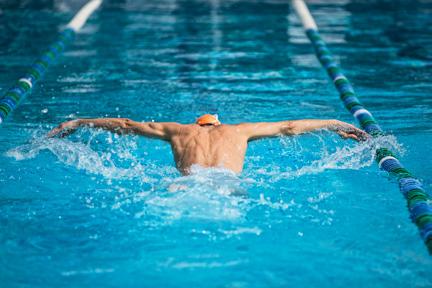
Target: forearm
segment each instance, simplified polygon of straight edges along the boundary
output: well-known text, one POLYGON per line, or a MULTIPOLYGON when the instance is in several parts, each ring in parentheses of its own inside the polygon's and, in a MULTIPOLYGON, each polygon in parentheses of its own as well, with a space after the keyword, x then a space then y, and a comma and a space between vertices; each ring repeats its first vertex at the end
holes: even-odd
POLYGON ((121 134, 129 133, 133 132, 133 128, 132 130, 130 123, 129 125, 130 120, 129 119, 117 118, 98 118, 94 119, 76 119, 78 127, 86 126, 88 127, 95 128, 99 128, 116 133, 121 134))
POLYGON ((310 119, 304 119, 306 120, 301 120, 287 121, 285 125, 282 125, 281 133, 285 135, 295 135, 315 131, 315 130, 326 129, 333 131, 336 131, 343 122, 336 120, 332 119, 328 120, 310 119))
POLYGON ((326 128, 329 129, 341 121, 333 120, 323 120, 308 119, 304 120, 294 120, 290 121, 270 122, 246 123, 240 124, 241 129, 243 129, 249 140, 255 140, 263 138, 280 136, 281 135, 295 135, 313 131, 326 128))
POLYGON ((148 122, 138 122, 125 118, 102 118, 98 119, 79 119, 79 126, 85 126, 104 129, 115 133, 122 134, 135 134, 147 137, 155 138, 160 139, 166 139, 168 135, 165 133, 164 128, 165 127, 164 123, 148 122))
POLYGON ((290 121, 291 123, 286 127, 289 127, 286 132, 286 134, 294 135, 313 131, 321 129, 327 129, 336 133, 340 136, 345 139, 349 138, 358 141, 363 141, 369 138, 367 133, 363 131, 348 123, 337 120, 314 120, 304 120, 290 121))

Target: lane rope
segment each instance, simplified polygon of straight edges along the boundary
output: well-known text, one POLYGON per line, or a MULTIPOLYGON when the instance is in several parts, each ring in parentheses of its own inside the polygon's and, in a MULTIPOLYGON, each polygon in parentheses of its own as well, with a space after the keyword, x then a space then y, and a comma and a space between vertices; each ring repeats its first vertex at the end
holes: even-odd
MULTIPOLYGON (((366 109, 358 99, 354 90, 350 82, 334 59, 330 51, 318 32, 317 26, 304 1, 302 0, 291 0, 293 8, 300 19, 306 34, 314 47, 317 58, 325 69, 332 80, 337 90, 344 105, 358 121, 363 129, 373 137, 384 135, 383 131, 374 118, 371 112, 366 109)), ((421 182, 410 173, 401 163, 393 152, 386 148, 379 148, 375 151, 376 155, 376 160, 380 168, 386 171, 398 179, 399 188, 406 200, 411 219, 417 226, 430 254, 432 255, 432 199, 424 189, 421 182)))
POLYGON ((7 90, 0 100, 0 124, 4 122, 7 117, 16 109, 22 99, 29 95, 35 85, 45 74, 50 65, 51 65, 57 60, 68 44, 72 42, 76 33, 81 29, 88 19, 98 7, 102 4, 102 0, 92 0, 83 6, 68 24, 65 29, 61 32, 56 42, 50 45, 48 49, 27 69, 25 75, 18 80, 14 85, 7 90))

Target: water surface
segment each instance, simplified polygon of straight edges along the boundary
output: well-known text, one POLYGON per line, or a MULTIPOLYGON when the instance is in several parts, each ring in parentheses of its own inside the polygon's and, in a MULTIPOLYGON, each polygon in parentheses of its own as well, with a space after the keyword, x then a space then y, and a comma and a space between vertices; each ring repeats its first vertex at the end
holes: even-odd
MULTIPOLYGON (((189 123, 202 113, 217 113, 224 123, 311 118, 334 118, 354 123, 315 57, 296 17, 284 1, 164 1, 108 1, 83 29, 62 59, 0 129, 0 281, 6 287, 106 286, 111 287, 336 287, 373 285, 379 287, 430 287, 432 263, 414 225, 409 220, 405 202, 394 181, 378 169, 373 160, 371 146, 390 147, 398 153, 405 166, 424 181, 426 190, 431 191, 432 154, 430 148, 432 137, 431 62, 431 3, 418 1, 309 1, 311 10, 329 46, 354 84, 360 98, 391 136, 363 144, 342 140, 326 131, 298 137, 261 140, 250 144, 243 174, 237 175, 222 169, 195 168, 193 175, 184 177, 174 168, 170 146, 163 142, 131 136, 121 137, 106 132, 84 129, 66 139, 46 139, 42 136, 60 122, 79 117, 126 117, 141 121, 174 121, 189 123)), ((80 5, 62 1, 12 1, 1 6, 0 32, 0 89, 4 92, 52 41, 80 5)))

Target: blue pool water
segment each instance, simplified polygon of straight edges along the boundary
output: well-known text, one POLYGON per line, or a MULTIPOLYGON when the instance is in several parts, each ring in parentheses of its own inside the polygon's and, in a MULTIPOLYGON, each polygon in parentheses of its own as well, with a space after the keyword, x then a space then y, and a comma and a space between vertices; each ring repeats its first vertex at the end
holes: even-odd
MULTIPOLYGON (((431 70, 432 62, 432 4, 424 1, 308 1, 324 38, 355 86, 360 98, 390 135, 366 144, 344 141, 325 131, 299 137, 262 140, 250 144, 243 173, 238 176, 224 170, 195 168, 193 176, 181 177, 174 167, 170 148, 166 143, 131 136, 119 137, 106 132, 83 129, 67 139, 45 139, 43 135, 60 122, 79 117, 126 117, 141 121, 177 121, 188 124, 203 112, 217 113, 224 123, 309 118, 335 118, 354 123, 315 57, 297 19, 284 1, 115 1, 111 0, 90 19, 62 59, 0 129, 0 287, 347 287, 432 287, 432 261, 408 215, 405 202, 395 181, 379 170, 373 160, 371 145, 390 147, 399 154, 404 165, 424 182, 426 190, 432 191, 432 125, 431 70), (184 187, 174 193, 172 187, 184 187)), ((6 1, 0 8, 0 88, 3 93, 56 37, 57 33, 82 4, 69 1, 6 1)))

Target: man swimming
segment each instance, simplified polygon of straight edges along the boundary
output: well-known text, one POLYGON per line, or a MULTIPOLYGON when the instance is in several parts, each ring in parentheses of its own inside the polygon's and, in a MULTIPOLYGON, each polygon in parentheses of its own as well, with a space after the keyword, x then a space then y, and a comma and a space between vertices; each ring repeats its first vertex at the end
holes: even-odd
POLYGON ((79 119, 62 123, 48 134, 49 138, 57 135, 64 137, 74 132, 77 128, 84 126, 103 129, 120 134, 134 134, 163 140, 170 143, 173 153, 176 166, 181 173, 185 175, 190 174, 190 168, 194 163, 204 167, 223 167, 240 174, 242 170, 248 142, 263 138, 285 135, 296 135, 321 129, 327 129, 335 132, 343 138, 349 138, 359 141, 367 138, 367 133, 347 123, 336 120, 316 120, 312 119, 274 122, 243 123, 231 125, 221 124, 216 115, 205 114, 197 119, 194 124, 182 124, 174 122, 137 122, 129 119, 119 118, 79 119))

